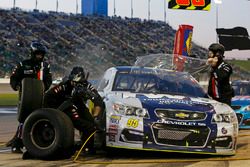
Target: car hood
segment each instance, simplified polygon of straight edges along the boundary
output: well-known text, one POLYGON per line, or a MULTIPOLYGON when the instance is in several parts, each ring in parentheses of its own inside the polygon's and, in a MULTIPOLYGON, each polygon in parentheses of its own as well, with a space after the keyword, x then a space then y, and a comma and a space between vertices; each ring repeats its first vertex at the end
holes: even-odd
POLYGON ((177 95, 161 94, 144 94, 130 93, 126 92, 124 93, 118 93, 110 94, 115 101, 122 101, 123 103, 137 107, 141 107, 145 108, 149 110, 154 110, 158 108, 160 108, 178 110, 200 111, 201 112, 215 112, 219 114, 224 113, 233 112, 233 110, 228 106, 226 104, 220 103, 214 100, 206 98, 181 96, 177 95))

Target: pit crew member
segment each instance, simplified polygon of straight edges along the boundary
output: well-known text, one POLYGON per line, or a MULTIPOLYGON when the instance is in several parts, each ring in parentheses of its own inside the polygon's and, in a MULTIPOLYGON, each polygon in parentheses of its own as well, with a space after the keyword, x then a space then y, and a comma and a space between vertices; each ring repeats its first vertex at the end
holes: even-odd
MULTIPOLYGON (((56 86, 52 88, 45 93, 44 102, 44 107, 57 108, 65 113, 69 116, 72 121, 75 128, 81 132, 81 139, 83 142, 89 137, 91 133, 98 129, 98 127, 95 121, 98 117, 102 111, 103 107, 103 101, 101 97, 95 88, 87 81, 83 67, 74 67, 71 72, 67 80, 63 81, 56 86), (86 105, 87 100, 91 100, 94 104, 94 107, 92 115, 89 111, 89 109, 86 105)), ((88 146, 89 150, 93 149, 93 138, 88 146)))
MULTIPOLYGON (((17 64, 13 70, 10 79, 10 85, 14 91, 19 91, 19 96, 20 98, 22 92, 21 91, 21 81, 25 78, 35 78, 43 81, 45 89, 46 90, 49 88, 52 82, 52 76, 50 70, 50 65, 46 62, 44 60, 45 54, 47 53, 47 49, 46 46, 41 43, 37 41, 35 41, 30 43, 30 58, 23 61, 17 64)), ((23 146, 22 140, 21 138, 23 122, 19 122, 19 123, 15 136, 5 145, 13 147, 12 148, 12 152, 18 153, 22 153, 21 149, 23 146)))
POLYGON ((230 77, 233 72, 232 67, 223 60, 224 56, 225 49, 224 46, 218 43, 214 43, 209 46, 209 50, 207 64, 211 66, 210 78, 209 80, 208 91, 208 95, 213 98, 213 99, 226 104, 231 105, 231 100, 234 93, 229 81, 230 81, 230 77))

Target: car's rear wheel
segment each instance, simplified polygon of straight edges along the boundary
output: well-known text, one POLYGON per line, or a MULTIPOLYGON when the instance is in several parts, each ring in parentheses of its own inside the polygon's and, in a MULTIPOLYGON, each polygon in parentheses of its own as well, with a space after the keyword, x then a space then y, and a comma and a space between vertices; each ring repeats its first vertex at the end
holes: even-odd
POLYGON ((31 78, 26 78, 22 80, 22 89, 20 93, 19 99, 18 114, 18 121, 22 123, 23 123, 28 116, 36 109, 41 108, 43 104, 44 90, 44 85, 42 81, 40 80, 35 79, 31 78))
POLYGON ((43 108, 36 110, 28 116, 24 124, 23 133, 23 143, 27 150, 33 157, 41 159, 50 159, 63 158, 67 158, 73 154, 74 138, 74 128, 72 122, 66 114, 61 111, 55 109, 47 108, 43 108))

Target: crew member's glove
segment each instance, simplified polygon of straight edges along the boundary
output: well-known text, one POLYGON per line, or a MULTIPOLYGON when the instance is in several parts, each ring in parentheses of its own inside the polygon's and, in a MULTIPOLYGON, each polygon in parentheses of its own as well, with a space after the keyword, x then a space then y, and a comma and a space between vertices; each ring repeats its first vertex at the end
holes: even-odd
POLYGON ((72 92, 72 95, 75 96, 84 96, 82 95, 86 94, 87 88, 86 86, 79 84, 76 86, 75 86, 72 92))
POLYGON ((212 58, 208 58, 207 63, 209 65, 213 67, 215 67, 216 66, 218 61, 218 57, 214 57, 212 58))

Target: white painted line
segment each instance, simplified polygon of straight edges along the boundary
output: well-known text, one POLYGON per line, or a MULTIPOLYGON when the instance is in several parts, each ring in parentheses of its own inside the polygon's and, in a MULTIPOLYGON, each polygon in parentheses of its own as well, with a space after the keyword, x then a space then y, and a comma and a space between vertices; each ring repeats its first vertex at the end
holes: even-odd
POLYGON ((11 151, 11 149, 0 149, 0 153, 12 152, 11 151))
POLYGON ((0 114, 13 114, 17 113, 17 107, 5 108, 7 107, 3 108, 0 108, 0 114))

